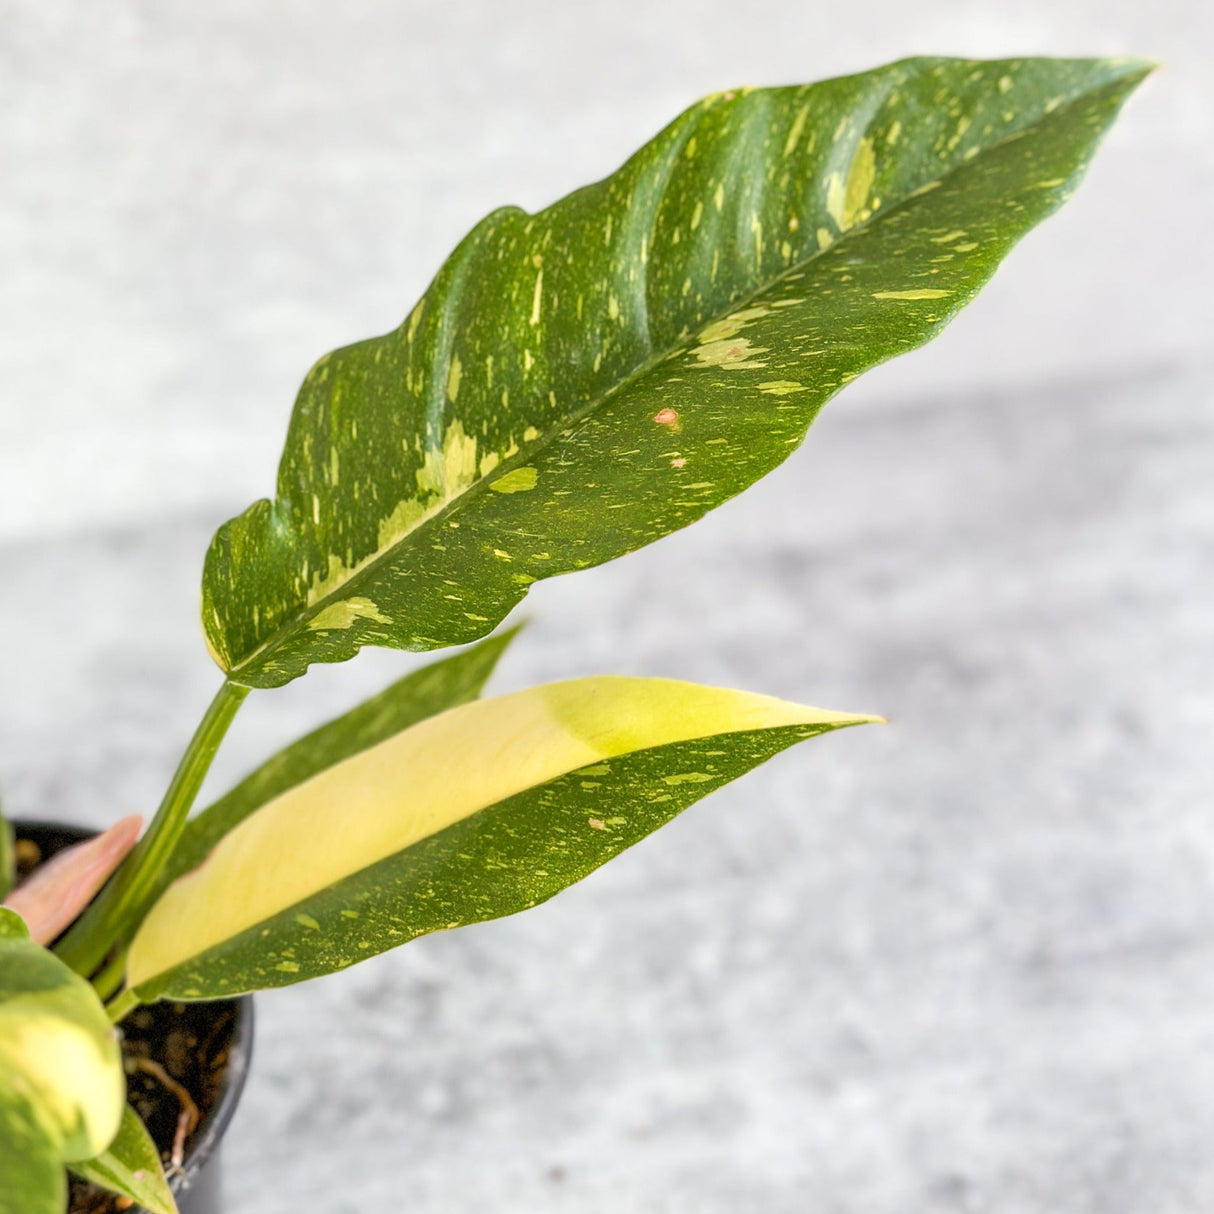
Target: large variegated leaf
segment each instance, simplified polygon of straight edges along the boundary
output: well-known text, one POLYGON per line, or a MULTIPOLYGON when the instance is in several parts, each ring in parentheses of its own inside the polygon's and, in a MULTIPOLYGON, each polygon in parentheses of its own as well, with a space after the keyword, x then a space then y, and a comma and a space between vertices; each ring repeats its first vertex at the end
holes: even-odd
POLYGON ((518 631, 514 629, 409 674, 372 699, 298 740, 262 765, 218 801, 189 821, 161 879, 161 889, 199 864, 224 835, 262 805, 327 768, 394 735, 424 719, 477 698, 500 657, 518 631))
POLYGON ((259 809, 223 838, 200 868, 175 882, 152 909, 129 949, 127 981, 140 997, 209 998, 295 982, 338 969, 425 933, 506 915, 536 905, 582 877, 708 793, 801 739, 875 718, 828 712, 767 697, 664 680, 615 677, 559 683, 452 709, 320 773, 259 809))
POLYGON ((125 1080, 116 1036, 92 987, 46 950, 32 941, 20 915, 0 907, 0 1214, 61 1214, 64 1207, 63 1163, 93 1156, 106 1148, 116 1133, 125 1103, 125 1080))
POLYGON ((70 1169, 83 1179, 107 1191, 129 1198, 142 1210, 157 1214, 177 1214, 177 1207, 163 1170, 159 1152, 151 1136, 136 1112, 128 1105, 124 1110, 119 1131, 107 1150, 92 1159, 73 1164, 70 1169))
POLYGON ((423 649, 469 641, 490 631, 537 579, 607 561, 690 523, 776 466, 799 444, 822 403, 862 371, 930 339, 983 285, 1015 242, 1068 197, 1121 103, 1149 69, 1138 60, 916 60, 814 85, 718 94, 686 111, 612 176, 532 216, 513 207, 492 213, 462 242, 401 328, 322 358, 301 388, 279 473, 277 493, 219 529, 204 574, 204 627, 214 656, 233 681, 253 687, 284 684, 315 662, 349 659, 364 643, 423 649))

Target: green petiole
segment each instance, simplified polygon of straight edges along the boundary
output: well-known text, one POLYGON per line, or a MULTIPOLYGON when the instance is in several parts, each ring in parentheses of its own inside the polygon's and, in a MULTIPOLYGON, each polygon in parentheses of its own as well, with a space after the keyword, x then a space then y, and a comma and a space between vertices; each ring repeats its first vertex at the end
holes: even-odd
POLYGON ((117 943, 125 946, 156 893, 158 875, 178 842, 190 810, 222 740, 249 689, 226 681, 208 708, 186 750, 148 830, 103 891, 53 950, 70 967, 87 978, 99 968, 117 943))

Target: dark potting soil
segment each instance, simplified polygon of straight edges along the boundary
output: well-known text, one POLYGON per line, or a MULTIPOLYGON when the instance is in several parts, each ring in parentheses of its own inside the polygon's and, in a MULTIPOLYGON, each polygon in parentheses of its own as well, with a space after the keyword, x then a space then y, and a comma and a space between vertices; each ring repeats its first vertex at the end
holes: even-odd
MULTIPOLYGON (((231 1004, 195 1004, 161 1003, 135 1009, 121 1024, 122 1048, 127 1077, 128 1101, 145 1123, 156 1144, 170 1179, 183 1161, 221 1096, 235 1027, 235 1012, 231 1004)), ((132 1202, 99 1189, 73 1176, 70 1183, 69 1214, 114 1214, 131 1209, 132 1202)), ((18 837, 15 848, 19 881, 29 874, 45 857, 35 840, 18 837)))

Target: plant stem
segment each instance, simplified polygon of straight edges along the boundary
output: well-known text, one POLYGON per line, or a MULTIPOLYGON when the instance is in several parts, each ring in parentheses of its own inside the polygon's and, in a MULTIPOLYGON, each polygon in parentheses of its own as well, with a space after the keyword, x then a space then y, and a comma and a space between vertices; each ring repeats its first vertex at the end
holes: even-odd
POLYGON ((138 996, 130 989, 126 989, 105 1005, 105 1009, 112 1024, 117 1024, 140 1004, 138 996))
POLYGON ((122 984, 126 962, 126 950, 120 950, 100 971, 93 980, 92 984, 98 996, 103 1002, 112 998, 122 984))
POLYGON ((158 875, 175 848, 191 808, 220 743, 249 689, 225 681, 200 723, 183 756, 149 828, 110 882, 54 949, 57 955, 77 972, 88 977, 99 967, 116 943, 125 946, 147 910, 149 902, 156 892, 158 875))

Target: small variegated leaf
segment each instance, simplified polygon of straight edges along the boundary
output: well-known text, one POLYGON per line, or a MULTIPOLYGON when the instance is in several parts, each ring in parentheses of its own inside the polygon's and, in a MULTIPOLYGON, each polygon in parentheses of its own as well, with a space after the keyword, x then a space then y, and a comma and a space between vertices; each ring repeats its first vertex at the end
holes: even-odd
POLYGON ((142 1121, 129 1104, 124 1110, 119 1131, 107 1150, 92 1159, 71 1164, 71 1171, 83 1179, 104 1190, 129 1198, 141 1209, 156 1214, 177 1214, 177 1207, 162 1167, 159 1151, 142 1121))
MULTIPOLYGON (((54 955, 31 940, 20 914, 0 907, 0 1129, 28 1144, 37 1138, 46 1148, 29 1146, 38 1164, 38 1185, 45 1185, 45 1157, 55 1159, 57 1172, 62 1174, 62 1164, 95 1156, 113 1140, 126 1102, 126 1084, 117 1037, 95 990, 54 955)), ((11 1139, 3 1149, 13 1151, 11 1139)))
POLYGON ((261 501, 218 530, 204 571, 203 626, 215 659, 236 684, 263 687, 286 684, 314 662, 346 660, 366 643, 421 650, 470 641, 491 631, 536 580, 609 561, 691 523, 774 468, 800 443, 822 404, 863 371, 929 340, 980 290, 1015 242, 1068 198, 1121 104, 1150 68, 1139 60, 914 60, 808 86, 719 93, 684 113, 613 175, 532 216, 513 207, 492 213, 460 244, 401 328, 323 357, 301 387, 279 472, 276 499, 261 501))
POLYGON ((517 634, 517 627, 409 674, 372 699, 296 741, 257 769, 217 802, 189 821, 162 877, 160 889, 200 863, 222 837, 263 804, 327 768, 390 737, 428 717, 476 699, 504 651, 517 634))
POLYGON ((288 984, 333 971, 423 934, 514 913, 546 900, 657 828, 690 804, 800 740, 876 718, 830 712, 753 694, 656 679, 605 677, 559 683, 469 704, 433 717, 313 777, 260 808, 221 840, 203 865, 170 887, 146 918, 129 951, 127 981, 140 998, 206 999, 288 984))

